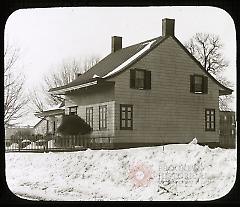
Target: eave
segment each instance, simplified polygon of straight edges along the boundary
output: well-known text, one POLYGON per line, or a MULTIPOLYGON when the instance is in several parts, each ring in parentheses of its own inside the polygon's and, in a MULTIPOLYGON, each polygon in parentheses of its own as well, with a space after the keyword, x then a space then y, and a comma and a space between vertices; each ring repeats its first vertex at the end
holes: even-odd
POLYGON ((61 95, 65 95, 71 92, 86 88, 99 87, 111 85, 113 85, 116 83, 112 81, 107 81, 104 79, 100 78, 96 78, 96 80, 87 82, 74 86, 69 87, 65 86, 59 87, 57 88, 51 89, 48 91, 52 94, 61 95))
POLYGON ((223 85, 217 80, 208 72, 205 69, 201 64, 200 62, 196 60, 196 59, 183 45, 175 36, 172 36, 173 38, 178 44, 189 56, 200 68, 207 76, 211 79, 220 87, 219 92, 219 96, 226 95, 231 95, 233 91, 233 90, 223 85))
POLYGON ((45 117, 50 116, 59 115, 63 114, 65 110, 63 109, 55 109, 51 110, 48 110, 33 114, 36 116, 39 117, 45 117))
POLYGON ((233 90, 228 88, 225 90, 219 90, 219 96, 226 95, 231 95, 233 91, 233 90))
POLYGON ((67 92, 68 92, 80 89, 81 88, 85 88, 90 86, 95 85, 98 83, 96 79, 95 81, 85 83, 74 86, 69 87, 65 86, 54 88, 49 90, 50 93, 52 94, 61 95, 65 95, 66 93, 67 92))

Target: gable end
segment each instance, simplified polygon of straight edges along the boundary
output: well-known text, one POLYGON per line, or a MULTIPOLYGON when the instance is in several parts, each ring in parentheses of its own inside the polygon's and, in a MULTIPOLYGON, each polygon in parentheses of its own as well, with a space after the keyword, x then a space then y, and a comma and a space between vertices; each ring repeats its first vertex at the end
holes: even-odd
POLYGON ((223 85, 214 78, 210 73, 206 71, 198 60, 196 60, 196 59, 184 46, 175 36, 172 37, 177 43, 188 55, 199 67, 203 72, 219 86, 224 90, 219 90, 219 95, 228 95, 232 94, 233 90, 223 85))

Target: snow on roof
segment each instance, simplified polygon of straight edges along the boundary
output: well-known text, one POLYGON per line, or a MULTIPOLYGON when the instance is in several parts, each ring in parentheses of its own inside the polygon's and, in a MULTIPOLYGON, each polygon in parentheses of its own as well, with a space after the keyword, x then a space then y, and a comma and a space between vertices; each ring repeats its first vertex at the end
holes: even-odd
POLYGON ((92 78, 96 78, 101 77, 99 76, 95 74, 94 74, 92 78))
POLYGON ((60 107, 62 103, 59 103, 61 104, 51 106, 49 107, 45 110, 43 111, 47 111, 61 109, 65 107, 60 107))
POLYGON ((18 122, 21 122, 17 124, 17 127, 34 127, 37 123, 41 121, 41 119, 36 117, 37 116, 35 116, 31 114, 30 115, 23 118, 18 122))
POLYGON ((154 40, 147 43, 144 43, 144 45, 146 45, 143 49, 138 52, 127 60, 113 70, 104 76, 102 77, 105 78, 114 74, 120 71, 126 66, 132 62, 141 55, 145 52, 150 49, 151 45, 157 40, 154 40))

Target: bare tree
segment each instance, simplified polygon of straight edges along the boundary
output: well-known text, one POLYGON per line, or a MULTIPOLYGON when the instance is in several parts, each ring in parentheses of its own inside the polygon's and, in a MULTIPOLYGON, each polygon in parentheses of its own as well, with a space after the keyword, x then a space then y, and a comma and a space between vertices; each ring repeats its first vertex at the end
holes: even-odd
POLYGON ((98 56, 94 55, 90 57, 85 59, 82 66, 83 71, 85 72, 96 64, 100 61, 100 58, 98 56))
POLYGON ((37 92, 34 88, 32 91, 29 91, 29 97, 30 103, 29 107, 31 111, 32 110, 35 112, 40 112, 44 111, 45 107, 46 104, 45 104, 43 99, 42 98, 43 96, 39 93, 41 92, 37 92))
POLYGON ((17 61, 19 57, 19 49, 12 47, 7 44, 5 48, 4 55, 4 125, 7 126, 11 124, 24 115, 25 115, 26 111, 25 109, 24 111, 25 106, 28 102, 27 98, 24 94, 23 84, 25 79, 24 76, 19 73, 17 73, 15 69, 17 61))
POLYGON ((185 44, 185 46, 189 51, 202 65, 208 72, 215 75, 218 74, 223 71, 228 67, 228 62, 224 59, 222 55, 221 50, 223 48, 223 44, 220 42, 220 38, 216 35, 210 34, 196 33, 190 40, 190 41, 185 44))
POLYGON ((61 103, 64 99, 61 95, 57 95, 51 94, 47 91, 51 88, 59 87, 65 85, 66 85, 72 81, 76 78, 77 78, 77 74, 81 74, 81 73, 85 72, 98 62, 100 58, 96 56, 92 56, 83 60, 78 60, 78 61, 74 59, 70 61, 63 61, 63 62, 57 69, 59 70, 56 70, 44 76, 44 82, 42 86, 43 93, 44 94, 40 96, 39 94, 34 91, 30 92, 31 98, 31 103, 34 109, 38 111, 42 111, 48 107, 50 105, 56 105, 61 103))
MULTIPOLYGON (((216 78, 219 82, 228 87, 232 87, 233 85, 232 83, 225 78, 222 74, 227 68, 229 64, 225 59, 222 54, 222 51, 223 45, 221 42, 219 37, 213 34, 200 33, 196 33, 189 41, 185 43, 185 46, 188 50, 201 64, 205 69, 207 71, 216 78)), ((219 97, 219 104, 220 110, 230 110, 229 104, 234 100, 233 95, 226 95, 228 96, 223 96, 219 97)))

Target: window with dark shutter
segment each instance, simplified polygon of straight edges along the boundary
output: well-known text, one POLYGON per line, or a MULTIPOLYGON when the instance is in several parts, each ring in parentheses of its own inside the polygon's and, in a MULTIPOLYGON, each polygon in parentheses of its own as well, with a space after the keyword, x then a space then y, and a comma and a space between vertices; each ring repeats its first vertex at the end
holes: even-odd
POLYGON ((201 76, 195 76, 194 79, 194 83, 195 93, 203 93, 203 77, 201 76))
POLYGON ((135 75, 135 88, 140 89, 144 89, 145 79, 145 71, 143 70, 136 70, 135 75))
POLYGON ((130 88, 143 90, 150 89, 151 89, 151 71, 149 71, 141 69, 133 69, 131 70, 130 71, 130 88))
POLYGON ((207 94, 208 92, 208 78, 202 75, 190 75, 190 91, 191 93, 200 94, 207 94))

